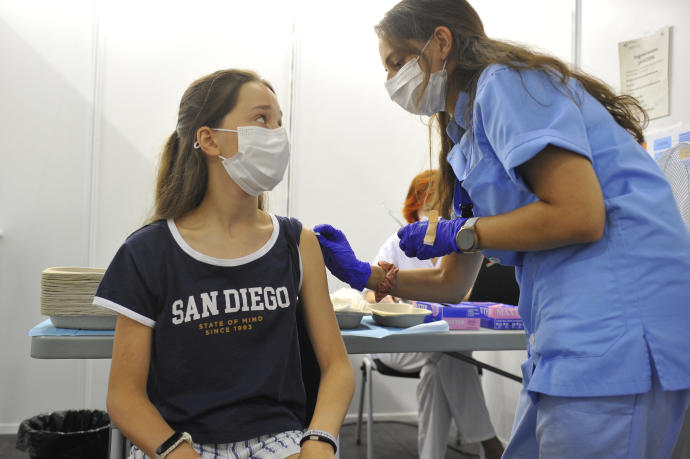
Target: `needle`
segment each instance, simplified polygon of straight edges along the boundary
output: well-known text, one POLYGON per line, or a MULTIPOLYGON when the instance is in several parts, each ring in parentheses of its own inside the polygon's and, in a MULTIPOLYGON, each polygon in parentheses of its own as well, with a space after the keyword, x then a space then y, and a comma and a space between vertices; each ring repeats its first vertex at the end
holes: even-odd
POLYGON ((390 216, 400 227, 404 227, 405 226, 383 202, 381 204, 390 216))
MULTIPOLYGON (((394 214, 383 202, 381 204, 387 212, 392 219, 401 227, 405 226, 394 214)), ((318 232, 314 232, 315 235, 319 236, 321 234, 318 232)))

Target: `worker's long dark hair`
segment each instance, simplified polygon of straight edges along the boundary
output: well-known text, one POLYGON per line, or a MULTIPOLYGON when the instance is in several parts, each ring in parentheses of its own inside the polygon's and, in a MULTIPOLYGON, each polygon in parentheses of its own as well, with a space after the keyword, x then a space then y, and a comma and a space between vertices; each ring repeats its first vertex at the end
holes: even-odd
MULTIPOLYGON (((386 13, 375 29, 377 35, 395 50, 407 54, 419 54, 420 50, 410 45, 409 40, 427 41, 438 26, 446 26, 453 35, 452 50, 447 59, 455 64, 454 70, 448 77, 448 85, 470 94, 465 116, 471 126, 471 112, 476 92, 479 76, 486 67, 492 64, 502 64, 518 70, 535 69, 543 71, 563 85, 572 78, 578 80, 587 92, 595 98, 609 111, 616 121, 640 142, 644 141, 643 130, 648 121, 645 111, 636 99, 627 95, 618 96, 603 82, 577 69, 572 69, 557 58, 530 50, 523 46, 492 39, 486 36, 481 19, 469 3, 464 0, 403 0, 386 13)), ((441 215, 448 219, 452 204, 455 176, 446 159, 453 144, 445 132, 450 119, 449 113, 439 112, 432 119, 441 139, 441 150, 439 156, 440 178, 436 195, 441 215)), ((425 78, 424 85, 428 83, 429 73, 425 78)))

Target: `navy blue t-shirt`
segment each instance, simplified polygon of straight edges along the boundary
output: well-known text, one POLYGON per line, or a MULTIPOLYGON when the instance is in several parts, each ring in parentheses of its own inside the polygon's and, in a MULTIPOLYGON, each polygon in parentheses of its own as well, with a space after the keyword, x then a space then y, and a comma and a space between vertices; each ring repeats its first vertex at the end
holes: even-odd
POLYGON ((147 387, 149 399, 174 430, 189 432, 197 443, 225 443, 246 440, 262 435, 303 428, 305 409, 305 393, 302 379, 296 321, 296 306, 301 283, 301 261, 298 248, 302 224, 294 219, 272 216, 273 233, 263 247, 250 255, 234 259, 217 259, 197 252, 184 241, 172 220, 159 220, 131 234, 114 257, 99 286, 94 302, 153 328, 151 359, 147 387))

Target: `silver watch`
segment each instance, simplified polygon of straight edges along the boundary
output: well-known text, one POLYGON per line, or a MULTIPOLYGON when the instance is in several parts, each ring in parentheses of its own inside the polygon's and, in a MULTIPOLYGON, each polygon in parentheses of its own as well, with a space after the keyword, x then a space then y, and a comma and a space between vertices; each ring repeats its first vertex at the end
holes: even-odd
POLYGON ((477 217, 473 217, 468 219, 456 234, 456 244, 460 252, 465 253, 473 253, 478 251, 479 247, 479 239, 476 231, 475 226, 479 218, 477 217))

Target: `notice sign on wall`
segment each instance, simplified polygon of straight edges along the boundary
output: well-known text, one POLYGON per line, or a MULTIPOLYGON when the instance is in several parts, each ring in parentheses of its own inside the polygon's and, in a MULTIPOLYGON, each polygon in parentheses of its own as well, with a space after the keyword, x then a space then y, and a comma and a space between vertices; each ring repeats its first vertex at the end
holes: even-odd
POLYGON ((665 27, 651 35, 633 40, 618 43, 620 69, 621 93, 631 95, 638 99, 647 112, 650 119, 658 118, 669 114, 669 45, 670 27, 665 27))

